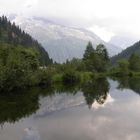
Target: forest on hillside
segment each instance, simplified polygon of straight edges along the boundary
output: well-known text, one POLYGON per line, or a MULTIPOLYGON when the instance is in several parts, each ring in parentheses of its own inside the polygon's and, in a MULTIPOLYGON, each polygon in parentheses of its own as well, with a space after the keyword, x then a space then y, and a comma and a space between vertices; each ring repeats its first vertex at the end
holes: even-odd
POLYGON ((52 63, 52 60, 50 59, 48 54, 37 40, 33 39, 30 35, 21 30, 19 26, 15 25, 15 23, 11 23, 7 18, 6 16, 2 16, 1 18, 0 16, 0 44, 1 46, 5 46, 5 45, 9 44, 16 47, 30 48, 31 48, 38 52, 39 53, 39 57, 40 65, 47 65, 52 63))

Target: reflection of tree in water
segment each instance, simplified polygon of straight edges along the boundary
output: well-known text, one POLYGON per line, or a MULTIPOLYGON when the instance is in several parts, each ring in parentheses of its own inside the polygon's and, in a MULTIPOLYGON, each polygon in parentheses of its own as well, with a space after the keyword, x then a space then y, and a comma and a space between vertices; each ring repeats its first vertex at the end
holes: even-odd
POLYGON ((112 80, 117 80, 119 84, 117 88, 120 89, 129 88, 129 77, 122 77, 120 78, 115 78, 112 80))
POLYGON ((0 95, 0 124, 2 125, 6 122, 13 123, 20 120, 21 118, 26 117, 30 115, 35 112, 36 112, 36 111, 39 107, 39 106, 38 102, 39 98, 35 91, 31 91, 31 90, 25 93, 19 93, 12 95, 0 95))
POLYGON ((95 100, 100 104, 103 104, 105 101, 107 97, 107 93, 109 90, 109 84, 106 78, 101 78, 97 79, 93 79, 92 81, 88 82, 82 86, 82 90, 86 101, 89 107, 90 109, 92 105, 95 100))
POLYGON ((140 94, 140 78, 138 77, 132 77, 134 78, 130 77, 124 77, 120 78, 117 78, 118 84, 119 82, 118 89, 124 89, 125 88, 126 89, 130 89, 139 94, 140 94))
POLYGON ((66 94, 70 94, 75 95, 80 89, 80 85, 78 84, 58 84, 51 87, 47 88, 42 89, 44 88, 40 89, 40 91, 41 95, 45 97, 47 96, 51 96, 50 97, 55 95, 56 94, 62 94, 62 93, 66 94))
POLYGON ((140 78, 133 78, 129 81, 129 85, 131 86, 129 86, 130 88, 131 89, 140 95, 140 78))
POLYGON ((61 94, 62 93, 71 94, 75 95, 80 89, 80 85, 75 83, 76 84, 66 84, 62 85, 62 84, 55 86, 55 90, 56 92, 61 94))

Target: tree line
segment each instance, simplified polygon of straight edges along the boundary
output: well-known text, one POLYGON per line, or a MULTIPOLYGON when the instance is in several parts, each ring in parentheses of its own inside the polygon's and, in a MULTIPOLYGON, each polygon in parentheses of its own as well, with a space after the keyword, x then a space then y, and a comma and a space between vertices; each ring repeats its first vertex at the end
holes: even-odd
POLYGON ((114 75, 119 76, 123 75, 124 76, 132 76, 136 74, 137 75, 139 75, 140 69, 140 56, 138 54, 132 53, 128 59, 119 59, 116 66, 115 66, 109 71, 114 75))
POLYGON ((18 46, 16 47, 12 44, 1 44, 0 47, 0 91, 7 92, 13 91, 13 90, 22 88, 26 88, 32 86, 49 86, 55 83, 70 84, 83 81, 83 83, 86 79, 90 79, 95 73, 104 72, 106 72, 108 64, 109 64, 109 59, 107 51, 104 45, 100 44, 94 49, 91 42, 89 42, 87 46, 84 54, 83 59, 77 59, 75 58, 70 61, 67 60, 65 63, 61 64, 54 63, 54 64, 49 65, 46 67, 41 67, 40 63, 39 62, 39 55, 38 51, 33 48, 29 48, 18 46))

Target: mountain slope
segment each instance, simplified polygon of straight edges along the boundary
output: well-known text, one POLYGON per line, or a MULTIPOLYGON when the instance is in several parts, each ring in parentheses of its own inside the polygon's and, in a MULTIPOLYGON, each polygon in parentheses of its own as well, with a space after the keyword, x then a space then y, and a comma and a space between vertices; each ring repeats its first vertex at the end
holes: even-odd
POLYGON ((128 59, 131 55, 132 54, 134 53, 140 55, 140 41, 137 42, 133 45, 127 48, 117 55, 111 58, 111 62, 114 64, 120 59, 128 59))
POLYGON ((36 51, 37 51, 39 55, 39 59, 41 64, 44 65, 44 64, 47 65, 51 63, 51 59, 49 58, 48 54, 41 45, 28 34, 23 31, 17 26, 16 27, 15 23, 12 24, 5 16, 1 16, 3 17, 0 17, 0 43, 2 44, 4 43, 15 46, 15 47, 19 47, 20 46, 26 48, 32 48, 36 51))
POLYGON ((89 40, 90 41, 94 44, 92 45, 95 46, 100 43, 101 43, 105 44, 109 52, 110 56, 112 56, 118 53, 121 49, 117 47, 110 44, 108 44, 99 38, 98 36, 91 32, 83 29, 80 29, 68 27, 57 24, 54 23, 45 19, 41 18, 31 17, 33 18, 25 18, 20 16, 16 16, 13 18, 12 16, 12 21, 16 22, 20 27, 30 34, 42 44, 45 49, 46 50, 47 50, 51 58, 53 58, 53 60, 60 63, 66 61, 66 59, 71 59, 74 57, 78 58, 82 58, 83 56, 84 51, 89 40))

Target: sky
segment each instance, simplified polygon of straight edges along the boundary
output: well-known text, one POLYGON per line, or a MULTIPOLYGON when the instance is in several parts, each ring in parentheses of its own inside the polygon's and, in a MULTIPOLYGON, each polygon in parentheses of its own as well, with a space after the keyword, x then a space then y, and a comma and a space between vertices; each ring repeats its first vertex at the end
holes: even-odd
POLYGON ((102 38, 103 40, 108 41, 114 36, 121 35, 128 36, 130 37, 139 39, 140 37, 140 27, 139 29, 140 23, 140 0, 10 0, 0 0, 0 10, 1 14, 8 14, 15 13, 21 15, 19 14, 26 16, 37 16, 41 17, 48 18, 61 23, 61 24, 65 24, 70 26, 84 28, 88 29, 92 31, 102 38))

